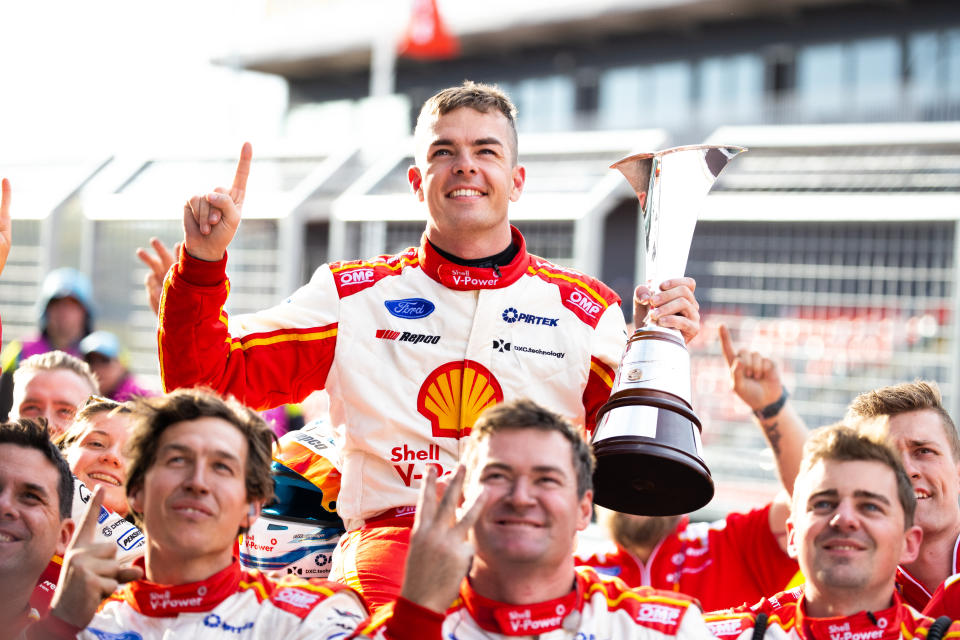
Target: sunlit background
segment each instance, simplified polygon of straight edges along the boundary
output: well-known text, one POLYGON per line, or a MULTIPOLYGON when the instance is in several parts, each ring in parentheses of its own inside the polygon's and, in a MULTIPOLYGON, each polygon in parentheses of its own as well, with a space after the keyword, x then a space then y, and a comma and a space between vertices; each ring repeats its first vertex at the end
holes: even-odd
POLYGON ((705 142, 743 145, 752 150, 729 166, 704 206, 686 272, 697 279, 704 329, 693 347, 695 409, 704 421, 705 456, 719 483, 713 513, 761 502, 775 490, 771 456, 745 407, 733 398, 715 334, 719 322, 729 323, 739 344, 768 352, 781 363, 797 406, 811 427, 836 421, 853 395, 877 386, 924 376, 939 381, 952 413, 958 412, 957 225, 960 213, 960 2, 911 0, 490 0, 480 3, 437 0, 442 29, 430 21, 430 0, 173 0, 165 2, 8 2, 0 13, 0 172, 14 182, 15 247, 0 285, 5 342, 30 335, 37 325, 33 302, 44 273, 56 266, 77 266, 94 278, 98 328, 113 330, 126 342, 136 372, 156 385, 155 321, 141 290, 145 270, 132 253, 154 234, 171 244, 180 237, 179 217, 185 197, 229 182, 242 141, 253 141, 255 156, 243 228, 231 250, 231 313, 263 308, 280 300, 324 261, 393 252, 418 242, 425 216, 405 185, 412 121, 424 98, 465 78, 501 84, 520 107, 521 161, 528 166, 528 189, 511 214, 536 254, 599 276, 627 297, 636 278, 637 201, 629 186, 606 166, 630 152, 705 142))

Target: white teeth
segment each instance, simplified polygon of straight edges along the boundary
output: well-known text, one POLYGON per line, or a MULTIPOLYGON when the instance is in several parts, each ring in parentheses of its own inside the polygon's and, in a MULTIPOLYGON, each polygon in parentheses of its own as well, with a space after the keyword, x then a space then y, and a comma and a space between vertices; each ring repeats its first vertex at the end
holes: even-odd
POLYGON ((477 196, 484 195, 479 190, 471 189, 457 189, 449 193, 450 197, 469 196, 477 196))
POLYGON ((918 492, 916 492, 915 495, 916 499, 919 500, 926 499, 930 497, 930 495, 926 493, 918 492))
POLYGON ((97 473, 89 473, 88 476, 93 479, 98 480, 105 482, 114 486, 120 486, 121 483, 115 478, 111 476, 105 474, 97 473))
POLYGON ((0 532, 0 542, 10 542, 14 541, 14 537, 10 535, 2 532, 0 532))

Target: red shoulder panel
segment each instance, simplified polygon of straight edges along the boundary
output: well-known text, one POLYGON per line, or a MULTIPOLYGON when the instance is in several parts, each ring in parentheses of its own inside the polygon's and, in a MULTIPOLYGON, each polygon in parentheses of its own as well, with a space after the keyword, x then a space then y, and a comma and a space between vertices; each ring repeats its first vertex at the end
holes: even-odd
POLYGON ((619 295, 600 281, 575 270, 559 266, 531 254, 528 273, 558 287, 563 305, 573 312, 584 323, 595 329, 602 313, 612 304, 619 304, 621 300, 619 295))
POLYGON ((629 588, 620 578, 601 578, 592 568, 578 567, 577 571, 586 582, 585 597, 589 598, 598 591, 604 594, 609 610, 622 610, 629 614, 632 619, 640 625, 670 635, 677 635, 685 613, 691 604, 696 602, 693 598, 679 593, 658 590, 650 587, 629 588))
POLYGON ((403 252, 392 256, 379 256, 372 259, 330 263, 330 268, 339 294, 341 298, 360 292, 372 286, 385 277, 399 275, 404 266, 419 266, 417 248, 409 248, 403 252))

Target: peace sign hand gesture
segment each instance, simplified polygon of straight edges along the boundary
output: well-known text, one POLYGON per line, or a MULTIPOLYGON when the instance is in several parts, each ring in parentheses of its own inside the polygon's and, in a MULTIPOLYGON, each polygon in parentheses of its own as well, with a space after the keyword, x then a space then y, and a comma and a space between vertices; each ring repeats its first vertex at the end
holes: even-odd
POLYGON ((475 549, 468 536, 470 530, 478 519, 489 495, 484 491, 477 494, 460 509, 462 514, 458 519, 457 512, 464 483, 465 467, 459 466, 439 500, 435 469, 430 465, 420 492, 407 560, 405 576, 401 594, 408 600, 442 614, 456 598, 461 581, 467 574, 475 549))
POLYGON ((60 579, 52 601, 51 612, 63 620, 79 628, 85 628, 93 618, 102 601, 114 592, 120 584, 142 578, 144 572, 138 567, 124 565, 116 559, 116 545, 110 542, 96 542, 96 531, 104 493, 103 487, 97 486, 65 553, 60 579))
POLYGON ((242 148, 232 187, 229 191, 219 187, 211 193, 191 197, 184 206, 184 247, 191 256, 208 261, 219 261, 238 230, 252 158, 252 146, 246 142, 242 148))

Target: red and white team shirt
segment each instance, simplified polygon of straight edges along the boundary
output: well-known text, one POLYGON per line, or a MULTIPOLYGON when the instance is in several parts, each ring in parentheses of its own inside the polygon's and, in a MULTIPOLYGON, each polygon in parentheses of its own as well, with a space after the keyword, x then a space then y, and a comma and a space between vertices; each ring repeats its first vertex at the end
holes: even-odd
POLYGON ((619 577, 631 587, 645 586, 682 593, 697 598, 706 611, 738 606, 757 601, 765 595, 785 590, 800 571, 797 563, 782 550, 769 528, 769 504, 745 514, 735 513, 713 523, 691 523, 685 515, 677 528, 656 546, 647 562, 643 563, 629 551, 610 541, 610 550, 587 557, 577 557, 577 563, 595 568, 600 573, 619 577))
POLYGON ((565 596, 549 601, 523 605, 513 605, 494 601, 477 594, 466 578, 462 583, 459 597, 444 615, 435 614, 402 599, 375 614, 370 624, 361 630, 365 635, 377 639, 390 637, 386 626, 419 624, 431 634, 422 637, 438 637, 435 632, 438 627, 444 639, 469 640, 519 638, 535 638, 539 640, 631 639, 644 640, 712 640, 697 605, 685 596, 647 588, 629 589, 620 579, 601 576, 588 567, 577 567, 572 591, 565 596), (432 618, 432 626, 424 624, 432 618))
MULTIPOLYGON (((931 600, 932 594, 902 566, 898 566, 896 577, 896 588, 906 602, 918 610, 925 610, 931 600)), ((960 550, 960 535, 955 542, 951 565, 953 574, 960 574, 960 558, 958 558, 958 550, 960 550)))
MULTIPOLYGON (((917 637, 923 638, 934 620, 920 613, 902 600, 898 593, 893 593, 891 606, 881 611, 861 612, 850 616, 821 618, 813 618, 806 615, 802 587, 764 599, 750 607, 743 607, 733 610, 705 613, 704 618, 708 628, 718 640, 754 640, 757 616, 762 613, 767 616, 766 627, 763 638, 770 640, 912 640, 917 637)), ((960 623, 954 623, 943 637, 955 637, 960 631, 960 623)))
POLYGON ((228 318, 223 309, 230 286, 225 276, 226 259, 207 263, 184 254, 165 280, 159 320, 160 364, 165 390, 205 384, 258 410, 301 400, 316 389, 327 388, 331 399, 330 414, 342 455, 342 486, 336 508, 350 530, 386 510, 416 504, 419 485, 430 466, 443 476, 456 468, 464 441, 478 415, 490 405, 526 396, 592 431, 596 412, 608 397, 627 337, 618 295, 598 281, 527 253, 522 235, 513 228, 513 241, 519 252, 509 264, 493 268, 466 267, 445 260, 427 242, 396 255, 324 265, 315 272, 310 282, 277 306, 258 313, 228 318))

